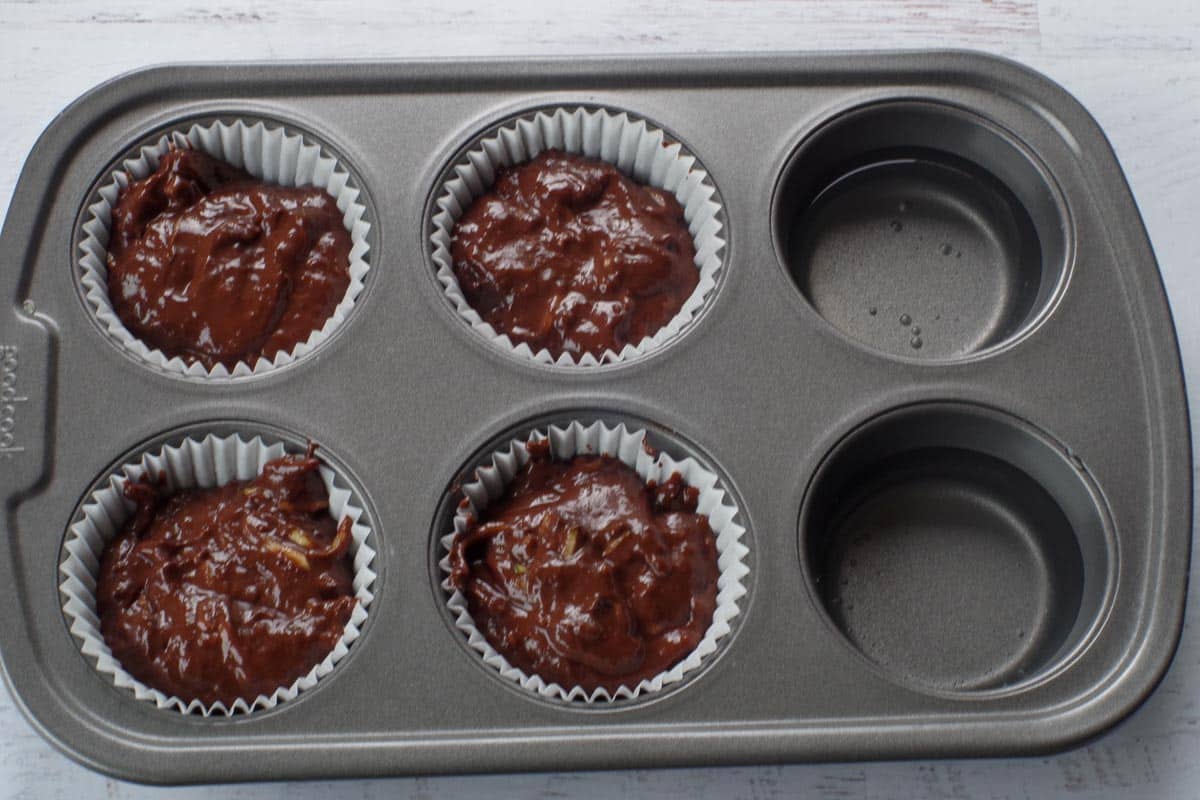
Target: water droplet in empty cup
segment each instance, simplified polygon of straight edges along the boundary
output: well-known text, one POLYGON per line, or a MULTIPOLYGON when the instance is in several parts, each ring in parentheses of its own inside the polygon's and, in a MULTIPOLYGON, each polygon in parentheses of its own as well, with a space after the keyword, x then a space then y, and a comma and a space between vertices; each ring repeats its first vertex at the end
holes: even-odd
POLYGON ((913 336, 918 336, 921 332, 921 328, 918 326, 914 326, 910 329, 913 336))
POLYGON ((912 323, 912 319, 910 315, 905 313, 900 316, 899 321, 901 325, 906 326, 910 325, 912 323))
POLYGON ((940 251, 942 254, 947 256, 954 252, 954 248, 948 243, 942 243, 940 247, 940 251))
POLYGON ((910 341, 910 344, 913 349, 919 349, 922 347, 923 343, 922 339, 918 336, 914 336, 910 341))
POLYGON ((891 228, 894 232, 899 232, 904 228, 901 222, 897 220, 892 220, 889 224, 891 228))
POLYGON ((871 306, 868 310, 869 315, 874 316, 877 314, 877 307, 873 306, 871 306))

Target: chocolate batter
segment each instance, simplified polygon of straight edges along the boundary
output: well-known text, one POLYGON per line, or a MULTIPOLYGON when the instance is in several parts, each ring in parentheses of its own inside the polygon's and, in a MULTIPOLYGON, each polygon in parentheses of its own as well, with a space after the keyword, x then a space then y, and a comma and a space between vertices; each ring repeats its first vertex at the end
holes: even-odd
POLYGON ((669 669, 699 644, 711 622, 716 603, 718 570, 715 539, 705 516, 696 514, 697 492, 676 475, 662 485, 647 485, 631 468, 608 456, 579 456, 569 461, 552 461, 546 441, 531 449, 533 460, 519 472, 504 496, 485 510, 482 517, 454 542, 450 556, 452 582, 467 598, 472 619, 494 648, 520 669, 567 688, 580 685, 590 692, 600 686, 612 692, 669 669))
POLYGON ((238 361, 254 362, 260 355, 270 359, 280 350, 289 351, 324 325, 349 287, 350 240, 334 198, 316 187, 290 188, 263 184, 241 170, 192 149, 174 149, 163 156, 156 172, 129 185, 119 196, 113 214, 107 261, 109 294, 114 310, 128 330, 151 347, 210 368, 220 363, 231 369, 238 361))
POLYGON ((668 192, 635 183, 606 162, 551 150, 520 166, 500 170, 492 190, 476 199, 455 226, 452 247, 454 271, 468 303, 499 333, 506 333, 514 344, 527 343, 536 352, 545 347, 556 357, 563 353, 600 355, 609 348, 616 352, 657 332, 677 314, 698 283, 694 244, 678 201, 668 192))
POLYGON ((308 455, 288 455, 267 463, 258 478, 210 489, 186 490, 167 495, 150 482, 128 482, 124 493, 138 508, 102 555, 96 593, 103 637, 121 665, 138 680, 169 695, 210 704, 266 695, 292 683, 325 658, 341 637, 355 604, 350 556, 351 520, 347 517, 337 525, 328 511, 328 498, 311 446, 308 455))

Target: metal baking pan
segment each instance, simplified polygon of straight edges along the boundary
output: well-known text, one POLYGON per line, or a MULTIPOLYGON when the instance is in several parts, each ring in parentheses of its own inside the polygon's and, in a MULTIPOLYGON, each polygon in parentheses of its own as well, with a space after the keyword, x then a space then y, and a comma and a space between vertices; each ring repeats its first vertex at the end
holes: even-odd
POLYGON ((1188 568, 1192 495, 1188 421, 1178 349, 1158 269, 1132 197, 1102 130, 1070 95, 1038 74, 1007 61, 970 52, 832 55, 166 66, 123 76, 90 92, 53 121, 25 163, 0 240, 2 387, 0 466, 6 508, 0 545, 0 650, 14 700, 47 739, 82 764, 125 779, 171 782, 1042 753, 1071 746, 1114 725, 1150 693, 1168 666, 1180 634, 1188 568), (311 691, 271 710, 222 718, 193 717, 142 703, 97 672, 66 628, 59 589, 64 534, 90 485, 145 445, 204 430, 243 430, 318 441, 361 486, 377 539, 376 598, 362 636, 333 674, 311 691), (736 495, 750 550, 742 612, 718 653, 679 687, 601 709, 544 700, 496 677, 453 629, 435 565, 456 485, 495 443, 549 421, 585 418, 637 422, 660 448, 705 459, 736 495), (75 248, 82 209, 98 179, 137 142, 184 119, 227 116, 276 119, 322 140, 354 170, 373 214, 370 275, 350 318, 318 353, 262 377, 211 383, 162 373, 128 356, 95 325, 79 290, 75 248), (434 190, 465 146, 501 121, 549 105, 604 107, 652 120, 699 158, 721 195, 727 240, 722 278, 701 316, 669 346, 631 363, 570 370, 510 356, 486 344, 452 312, 433 276, 428 239, 434 190))

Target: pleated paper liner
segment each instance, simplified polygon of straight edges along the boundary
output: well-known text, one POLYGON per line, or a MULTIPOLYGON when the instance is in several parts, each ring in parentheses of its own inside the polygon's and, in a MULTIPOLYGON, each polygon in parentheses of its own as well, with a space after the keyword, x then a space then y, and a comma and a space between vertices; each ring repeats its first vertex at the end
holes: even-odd
POLYGON ((97 191, 84 216, 78 250, 78 276, 88 307, 111 339, 152 367, 172 374, 211 379, 238 378, 266 373, 300 360, 323 344, 345 321, 362 291, 369 266, 366 259, 371 225, 365 205, 360 201, 360 190, 345 167, 322 146, 278 123, 247 119, 186 124, 169 131, 123 160, 97 191), (253 364, 241 360, 231 369, 220 363, 209 369, 197 361, 168 355, 146 344, 126 328, 113 309, 108 290, 107 253, 113 211, 120 193, 133 180, 143 179, 157 169, 160 160, 173 147, 195 149, 240 168, 264 182, 285 187, 316 186, 334 198, 351 241, 348 290, 329 318, 290 351, 280 350, 270 358, 261 355, 253 364))
POLYGON ((738 602, 745 596, 748 548, 743 541, 746 530, 738 521, 739 510, 731 494, 724 489, 718 476, 692 457, 677 460, 665 452, 651 453, 645 446, 646 432, 619 425, 613 428, 599 421, 586 425, 577 421, 536 431, 521 439, 514 439, 493 454, 487 463, 475 471, 475 479, 464 484, 461 491, 467 502, 458 508, 453 518, 453 529, 440 539, 442 551, 439 563, 448 605, 456 628, 466 637, 469 647, 502 677, 543 698, 594 705, 641 697, 673 686, 698 669, 720 648, 723 639, 731 632, 731 621, 742 612, 738 602), (584 454, 602 454, 614 457, 636 471, 643 481, 664 482, 675 473, 699 492, 697 512, 707 518, 715 538, 718 557, 717 603, 711 622, 699 646, 669 669, 633 685, 622 685, 614 693, 600 687, 590 692, 579 686, 562 686, 518 669, 494 648, 472 621, 466 597, 450 583, 449 551, 456 537, 463 534, 489 503, 500 498, 518 471, 529 462, 528 442, 549 439, 552 456, 560 461, 584 454))
POLYGON ((713 295, 723 264, 724 237, 721 206, 715 186, 696 158, 650 123, 624 112, 561 107, 538 111, 501 126, 493 133, 481 139, 458 159, 436 196, 430 244, 436 276, 457 315, 488 342, 506 353, 564 367, 589 367, 607 363, 620 363, 643 357, 683 334, 713 295), (454 226, 475 200, 490 189, 500 168, 527 162, 546 149, 556 149, 608 162, 638 182, 670 192, 681 204, 695 247, 699 282, 678 313, 659 331, 616 352, 553 355, 546 347, 535 352, 527 343, 514 344, 507 336, 482 319, 465 298, 454 272, 451 250, 454 226))
POLYGON ((113 655, 101 634, 95 594, 99 567, 105 547, 117 535, 135 507, 122 493, 126 482, 164 475, 170 490, 217 487, 234 480, 247 481, 259 475, 266 463, 287 453, 282 442, 269 443, 260 436, 247 440, 238 435, 219 436, 211 434, 148 451, 118 468, 84 502, 76 519, 67 531, 60 571, 60 594, 69 626, 83 653, 98 671, 139 700, 155 704, 158 708, 205 716, 230 715, 271 708, 300 696, 333 671, 357 639, 373 598, 375 549, 368 542, 372 530, 350 483, 324 462, 319 472, 329 494, 329 511, 334 520, 353 519, 350 553, 354 572, 353 587, 357 601, 339 643, 301 678, 269 694, 206 705, 199 700, 170 696, 139 681, 126 671, 113 655))

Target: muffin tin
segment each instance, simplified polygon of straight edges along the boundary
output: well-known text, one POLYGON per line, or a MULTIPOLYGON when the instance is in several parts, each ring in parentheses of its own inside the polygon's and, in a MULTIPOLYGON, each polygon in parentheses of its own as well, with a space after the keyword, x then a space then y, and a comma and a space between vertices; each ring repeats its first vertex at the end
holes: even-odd
POLYGON ((11 303, 0 319, 0 468, 7 508, 0 542, 1 653, 15 702, 50 741, 83 764, 126 779, 165 782, 1033 753, 1069 746, 1110 727, 1148 695, 1168 665, 1181 629, 1190 541, 1191 479, 1188 420, 1177 346, 1159 275, 1130 193, 1101 131, 1074 99, 1039 75, 1006 61, 967 52, 852 55, 200 66, 170 66, 130 74, 93 90, 56 119, 29 155, 0 238, 0 291, 11 303), (371 611, 350 651, 316 686, 270 709, 206 719, 140 701, 99 672, 68 629, 60 586, 66 534, 96 482, 150 449, 208 433, 321 444, 358 495, 377 550, 371 611), (502 442, 569 421, 623 423, 676 459, 692 456, 718 476, 738 510, 747 569, 739 613, 703 666, 664 690, 599 705, 544 698, 498 676, 456 630, 437 564, 461 486, 502 442), (132 148, 195 120, 265 119, 312 137, 355 177, 371 225, 365 286, 344 322, 317 350, 267 373, 214 380, 156 370, 128 353, 96 324, 80 288, 77 249, 90 195, 132 148), (645 119, 702 162, 722 204, 723 264, 705 304, 680 334, 635 361, 566 367, 515 356, 493 346, 459 316, 434 275, 430 223, 445 174, 480 135, 543 108, 580 106, 645 119))

